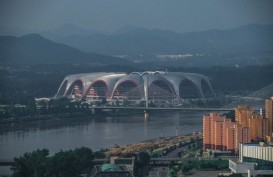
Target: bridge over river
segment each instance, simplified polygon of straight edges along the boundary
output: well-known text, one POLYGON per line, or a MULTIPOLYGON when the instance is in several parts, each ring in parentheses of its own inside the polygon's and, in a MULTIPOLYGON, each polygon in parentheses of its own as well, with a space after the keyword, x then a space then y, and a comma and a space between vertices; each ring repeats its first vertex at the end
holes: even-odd
POLYGON ((105 110, 109 109, 118 110, 141 110, 145 111, 154 110, 174 110, 197 111, 229 111, 234 110, 234 107, 230 108, 211 108, 193 107, 129 107, 123 106, 115 107, 99 106, 97 107, 92 107, 92 109, 97 110, 105 110))
MULTIPOLYGON (((229 111, 234 110, 234 107, 236 107, 241 104, 247 105, 251 107, 251 108, 255 110, 259 110, 260 108, 264 108, 264 100, 269 98, 273 96, 273 83, 261 89, 244 96, 235 96, 227 95, 223 97, 219 98, 215 98, 215 100, 219 100, 226 103, 224 106, 220 107, 214 107, 206 106, 206 103, 205 105, 201 107, 196 105, 190 101, 188 100, 180 100, 180 102, 179 102, 181 106, 172 106, 154 107, 148 106, 147 100, 146 102, 146 106, 141 107, 135 106, 98 106, 92 107, 92 109, 97 110, 111 109, 114 110, 114 109, 119 110, 141 110, 145 111, 156 110, 175 110, 196 111, 229 111)), ((201 100, 205 103, 210 101, 210 99, 206 100, 207 99, 203 99, 201 100)))

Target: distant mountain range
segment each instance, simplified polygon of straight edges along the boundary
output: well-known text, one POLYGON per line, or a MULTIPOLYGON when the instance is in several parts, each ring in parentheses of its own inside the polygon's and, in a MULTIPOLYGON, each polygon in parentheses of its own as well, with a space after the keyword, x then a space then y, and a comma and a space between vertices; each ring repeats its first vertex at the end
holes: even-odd
POLYGON ((48 38, 48 36, 53 36, 51 37, 58 36, 67 36, 75 34, 83 35, 102 34, 107 34, 108 32, 101 30, 91 29, 87 29, 81 28, 75 25, 68 23, 66 23, 57 28, 55 28, 51 30, 43 30, 31 29, 14 27, 4 26, 0 26, 0 36, 12 35, 13 36, 20 36, 30 34, 40 34, 48 38))
MULTIPOLYGON (((102 64, 120 64, 124 65, 133 64, 133 60, 141 68, 147 65, 159 66, 180 66, 193 67, 197 66, 201 67, 205 67, 217 65, 265 65, 273 63, 273 25, 262 25, 254 24, 228 30, 212 30, 201 32, 180 33, 153 29, 148 29, 140 28, 128 25, 111 33, 99 30, 83 29, 71 24, 66 24, 51 31, 38 31, 40 34, 30 34, 19 37, 11 36, 0 36, 0 62, 25 62, 23 63, 32 62, 60 62, 79 63, 102 64), (125 59, 113 57, 115 55, 119 55, 125 59), (178 54, 182 54, 180 58, 176 58, 178 54)), ((26 29, 10 28, 0 28, 0 34, 6 34, 10 33, 17 35, 31 31, 26 29)))
POLYGON ((200 32, 179 33, 170 31, 166 31, 155 29, 146 29, 133 26, 127 25, 113 32, 108 32, 100 30, 88 29, 84 29, 72 24, 64 24, 58 28, 46 31, 41 31, 25 29, 2 27, 0 27, 0 35, 19 35, 30 33, 35 33, 40 34, 46 38, 50 39, 55 42, 68 45, 86 52, 93 52, 110 55, 147 55, 170 54, 201 53, 209 54, 226 55, 234 54, 237 55, 267 53, 273 53, 273 24, 269 25, 264 25, 254 24, 240 27, 228 30, 212 30, 200 32))
POLYGON ((168 54, 203 53, 213 55, 240 55, 266 53, 273 53, 273 25, 249 25, 228 30, 211 30, 202 32, 178 33, 170 31, 165 31, 154 29, 150 30, 131 26, 127 26, 112 33, 105 33, 99 32, 91 34, 76 32, 69 35, 59 35, 51 36, 47 34, 41 34, 48 37, 55 42, 61 43, 80 49, 87 52, 95 52, 110 55, 149 55, 168 54))
POLYGON ((81 50, 68 46, 64 44, 59 44, 50 40, 46 39, 40 35, 36 34, 26 35, 21 37, 7 36, 0 36, 0 63, 61 63, 90 64, 96 65, 107 64, 130 64, 131 62, 123 59, 121 63, 121 59, 109 56, 102 55, 94 53, 82 52, 81 50))

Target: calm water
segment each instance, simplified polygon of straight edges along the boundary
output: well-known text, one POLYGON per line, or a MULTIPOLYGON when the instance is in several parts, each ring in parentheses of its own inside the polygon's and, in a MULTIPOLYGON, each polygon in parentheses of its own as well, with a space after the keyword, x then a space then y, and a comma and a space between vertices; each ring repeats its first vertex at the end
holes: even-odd
POLYGON ((39 148, 46 148, 53 154, 61 150, 66 150, 84 146, 92 149, 95 151, 104 148, 111 148, 115 144, 124 145, 138 142, 144 140, 155 138, 161 136, 161 128, 163 136, 171 136, 175 135, 176 129, 177 126, 178 134, 183 134, 200 131, 202 130, 202 116, 205 112, 158 112, 156 113, 151 113, 150 118, 145 121, 143 114, 139 114, 115 117, 78 118, 61 120, 43 121, 29 122, 21 124, 8 124, 0 125, 0 159, 10 159, 22 155, 26 152, 30 152, 39 148))

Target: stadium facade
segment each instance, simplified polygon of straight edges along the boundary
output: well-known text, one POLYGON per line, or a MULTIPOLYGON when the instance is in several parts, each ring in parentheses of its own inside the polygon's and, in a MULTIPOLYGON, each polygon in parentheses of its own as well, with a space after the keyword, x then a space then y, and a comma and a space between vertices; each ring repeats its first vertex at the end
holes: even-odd
POLYGON ((208 78, 204 75, 193 73, 170 72, 156 71, 155 72, 147 71, 145 72, 134 72, 129 74, 123 73, 89 73, 69 75, 65 77, 58 90, 56 97, 68 97, 74 99, 85 99, 88 101, 100 101, 104 99, 109 100, 126 100, 130 101, 153 100, 162 100, 189 99, 211 98, 215 96, 208 78))

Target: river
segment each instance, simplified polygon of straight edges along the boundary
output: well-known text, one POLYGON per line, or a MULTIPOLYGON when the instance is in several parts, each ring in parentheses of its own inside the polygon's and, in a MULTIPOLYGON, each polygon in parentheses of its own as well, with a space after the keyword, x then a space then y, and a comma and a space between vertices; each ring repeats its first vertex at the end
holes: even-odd
POLYGON ((102 148, 112 148, 114 144, 123 145, 134 143, 144 140, 156 138, 163 136, 174 136, 176 133, 176 128, 178 134, 186 134, 194 132, 202 131, 202 116, 205 112, 170 111, 165 112, 152 112, 149 118, 145 120, 143 113, 141 114, 125 115, 112 117, 108 116, 98 116, 94 118, 74 118, 58 120, 49 120, 20 123, 10 124, 4 124, 0 125, 0 159, 12 159, 24 154, 26 152, 32 152, 33 150, 45 148, 49 150, 50 154, 53 154, 61 150, 66 150, 73 149, 84 146, 96 151, 102 148))

